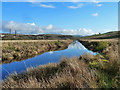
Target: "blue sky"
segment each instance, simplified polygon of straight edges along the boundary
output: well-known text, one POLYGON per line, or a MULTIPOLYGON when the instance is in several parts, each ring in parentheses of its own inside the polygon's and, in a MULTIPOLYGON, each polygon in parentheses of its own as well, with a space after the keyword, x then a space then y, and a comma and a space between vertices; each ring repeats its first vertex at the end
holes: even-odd
POLYGON ((116 2, 101 2, 97 3, 87 2, 78 2, 74 3, 70 2, 48 2, 44 3, 34 2, 3 2, 2 5, 2 14, 3 28, 3 32, 8 32, 9 28, 13 29, 11 30, 16 30, 19 32, 17 33, 28 34, 49 34, 47 33, 54 34, 61 34, 80 35, 89 35, 94 34, 99 32, 101 33, 109 31, 113 31, 117 30, 118 24, 118 3, 116 2))

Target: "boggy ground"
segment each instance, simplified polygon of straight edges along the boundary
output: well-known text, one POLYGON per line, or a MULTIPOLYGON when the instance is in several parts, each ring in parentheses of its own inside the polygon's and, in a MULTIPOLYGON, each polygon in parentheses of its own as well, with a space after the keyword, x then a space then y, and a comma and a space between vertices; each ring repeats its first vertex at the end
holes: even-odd
POLYGON ((87 47, 92 50, 98 51, 100 53, 95 56, 89 54, 85 54, 79 57, 75 57, 70 59, 68 58, 64 58, 60 63, 56 64, 52 63, 47 65, 40 66, 36 68, 31 68, 27 69, 27 71, 22 73, 18 75, 16 74, 9 76, 9 78, 3 81, 2 86, 2 88, 120 88, 120 64, 118 48, 118 42, 110 42, 106 41, 102 42, 101 41, 97 42, 82 41, 80 42, 86 46, 84 47, 87 47))
POLYGON ((26 58, 32 57, 39 54, 44 53, 44 52, 52 50, 52 51, 57 50, 68 48, 67 47, 71 42, 72 44, 72 40, 6 40, 4 41, 3 39, 2 44, 2 63, 6 63, 14 61, 18 61, 26 58))

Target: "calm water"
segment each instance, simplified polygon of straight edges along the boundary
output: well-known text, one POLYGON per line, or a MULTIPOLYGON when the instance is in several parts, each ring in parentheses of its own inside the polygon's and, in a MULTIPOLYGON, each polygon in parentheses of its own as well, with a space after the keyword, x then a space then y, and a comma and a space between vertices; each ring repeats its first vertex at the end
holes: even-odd
POLYGON ((26 68, 31 67, 35 67, 37 66, 46 64, 51 63, 56 63, 60 62, 61 58, 66 57, 70 58, 75 56, 79 56, 85 53, 90 53, 94 55, 95 55, 97 54, 85 48, 82 44, 77 41, 74 42, 67 47, 69 48, 62 50, 58 51, 54 51, 46 52, 40 55, 27 59, 21 61, 17 61, 6 64, 2 64, 0 67, 2 66, 2 79, 6 78, 9 74, 16 72, 19 73, 26 70, 26 68))

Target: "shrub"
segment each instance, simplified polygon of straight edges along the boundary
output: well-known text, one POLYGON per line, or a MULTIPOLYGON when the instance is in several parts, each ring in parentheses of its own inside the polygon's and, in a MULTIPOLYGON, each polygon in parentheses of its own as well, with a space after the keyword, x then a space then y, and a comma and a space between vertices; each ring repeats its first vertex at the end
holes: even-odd
POLYGON ((102 51, 104 49, 109 46, 109 43, 107 42, 98 42, 98 43, 95 49, 98 51, 102 51))
POLYGON ((59 41, 55 41, 55 44, 58 45, 63 44, 63 42, 59 41))

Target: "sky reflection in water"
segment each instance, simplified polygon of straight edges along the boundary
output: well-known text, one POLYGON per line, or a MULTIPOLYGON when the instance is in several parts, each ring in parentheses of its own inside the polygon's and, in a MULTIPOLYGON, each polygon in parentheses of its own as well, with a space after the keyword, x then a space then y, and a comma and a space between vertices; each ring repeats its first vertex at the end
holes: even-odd
POLYGON ((90 53, 94 55, 95 55, 97 54, 85 48, 80 42, 76 41, 74 42, 67 47, 69 48, 62 50, 58 51, 54 51, 46 52, 40 55, 38 55, 34 57, 20 61, 17 61, 5 64, 2 64, 2 79, 3 79, 8 76, 8 72, 10 74, 15 72, 19 73, 26 70, 26 68, 31 67, 35 67, 37 66, 46 64, 51 63, 57 63, 62 59, 60 58, 66 57, 70 58, 75 56, 79 56, 85 53, 90 53))

